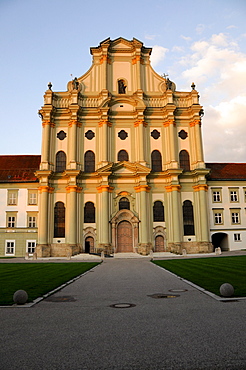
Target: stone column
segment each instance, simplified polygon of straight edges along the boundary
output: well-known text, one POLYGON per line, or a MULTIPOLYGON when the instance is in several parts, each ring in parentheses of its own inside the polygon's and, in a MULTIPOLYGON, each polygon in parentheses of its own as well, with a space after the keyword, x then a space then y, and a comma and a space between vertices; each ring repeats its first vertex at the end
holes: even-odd
POLYGON ((38 242, 36 252, 37 250, 37 257, 50 257, 49 234, 50 215, 49 204, 49 193, 52 193, 54 189, 48 186, 40 186, 39 189, 40 196, 39 199, 39 215, 38 238, 38 242))
POLYGON ((136 193, 140 192, 140 235, 139 246, 138 251, 142 254, 146 254, 149 252, 148 249, 149 236, 148 219, 149 212, 147 210, 147 192, 149 192, 150 188, 148 185, 140 185, 136 187, 135 188, 136 193))
POLYGON ((193 187, 194 191, 198 191, 199 193, 199 213, 200 217, 201 233, 201 241, 204 242, 209 242, 209 233, 208 214, 207 194, 208 185, 198 185, 193 187))
POLYGON ((179 245, 181 241, 180 223, 181 219, 181 214, 180 216, 181 208, 179 194, 180 189, 180 185, 169 185, 171 186, 166 186, 166 192, 169 193, 170 197, 170 219, 168 220, 169 226, 169 242, 174 251, 180 252, 179 251, 179 245))
POLYGON ((99 162, 101 162, 106 165, 108 162, 108 126, 111 127, 111 123, 109 121, 105 120, 101 120, 99 123, 100 133, 100 142, 101 148, 100 155, 101 153, 101 158, 99 158, 99 162))
POLYGON ((49 120, 44 120, 42 123, 43 128, 42 135, 42 147, 41 166, 41 170, 47 170, 49 169, 50 155, 50 151, 51 131, 51 127, 54 127, 54 124, 49 120))
POLYGON ((144 120, 140 119, 135 122, 134 127, 136 128, 138 136, 137 134, 136 137, 136 148, 138 148, 138 156, 137 160, 144 165, 146 164, 145 158, 145 154, 144 147, 145 149, 144 134, 144 129, 147 125, 147 124, 144 120))
POLYGON ((77 157, 77 126, 81 125, 75 120, 71 120, 69 123, 68 136, 69 141, 68 152, 68 167, 71 169, 76 169, 77 157))
POLYGON ((108 248, 110 243, 109 242, 109 192, 112 192, 113 188, 108 185, 102 185, 97 188, 97 189, 100 195, 101 200, 100 203, 100 208, 101 206, 100 213, 100 225, 101 229, 99 233, 100 237, 99 244, 100 242, 102 248, 106 249, 108 248))

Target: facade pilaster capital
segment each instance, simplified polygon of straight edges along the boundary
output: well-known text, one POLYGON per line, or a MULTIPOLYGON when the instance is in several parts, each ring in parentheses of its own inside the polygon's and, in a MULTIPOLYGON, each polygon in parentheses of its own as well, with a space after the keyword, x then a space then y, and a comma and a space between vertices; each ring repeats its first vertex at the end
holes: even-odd
POLYGON ((171 125, 176 126, 176 124, 174 119, 170 119, 166 121, 163 123, 164 128, 165 127, 169 127, 171 125))
POLYGON ((102 185, 98 187, 97 188, 98 193, 107 192, 112 193, 112 192, 114 189, 115 188, 109 185, 102 185))
POLYGON ((43 192, 49 193, 53 193, 54 189, 53 187, 47 186, 39 186, 38 190, 40 194, 41 193, 45 193, 43 192))
POLYGON ((180 192, 181 188, 181 185, 168 185, 170 186, 165 186, 166 192, 171 192, 176 191, 180 192))
POLYGON ((76 185, 70 185, 66 187, 66 192, 68 193, 72 192, 81 193, 83 188, 76 185))
POLYGON ((193 186, 193 188, 195 192, 200 191, 206 191, 207 193, 208 189, 208 186, 205 184, 199 184, 201 185, 197 185, 193 186))
POLYGON ((140 55, 138 55, 132 59, 132 65, 136 64, 136 63, 141 61, 141 59, 140 55))
POLYGON ((42 122, 42 126, 45 127, 46 126, 55 127, 55 124, 49 120, 43 120, 42 122))
POLYGON ((144 128, 145 127, 146 127, 149 125, 142 119, 140 119, 136 121, 135 120, 134 127, 137 127, 142 124, 144 128))
POLYGON ((70 120, 68 124, 69 127, 73 127, 71 126, 76 125, 77 127, 81 127, 82 126, 81 122, 80 122, 76 120, 70 120))
POLYGON ((113 126, 112 125, 112 123, 107 120, 101 120, 98 124, 99 127, 101 127, 105 124, 109 127, 113 126))
POLYGON ((148 192, 150 191, 151 187, 147 185, 137 185, 139 186, 135 186, 134 188, 136 192, 136 193, 141 192, 143 191, 148 192))
POLYGON ((102 56, 99 61, 100 64, 103 64, 104 61, 107 61, 108 57, 107 59, 107 55, 102 55, 102 56))
POLYGON ((200 125, 201 127, 201 120, 199 119, 195 120, 194 120, 189 123, 189 126, 192 127, 197 126, 195 125, 200 125))

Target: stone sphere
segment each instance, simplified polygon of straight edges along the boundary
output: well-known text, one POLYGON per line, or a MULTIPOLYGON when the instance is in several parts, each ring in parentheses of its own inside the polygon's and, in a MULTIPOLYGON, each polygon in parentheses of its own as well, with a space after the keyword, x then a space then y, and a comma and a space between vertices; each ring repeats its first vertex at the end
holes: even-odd
POLYGON ((16 304, 21 305, 26 303, 28 299, 28 295, 26 291, 22 290, 18 290, 14 293, 13 298, 13 300, 16 304))
POLYGON ((231 284, 227 283, 225 283, 220 286, 220 292, 221 296, 225 297, 229 297, 233 296, 234 292, 234 288, 231 284))

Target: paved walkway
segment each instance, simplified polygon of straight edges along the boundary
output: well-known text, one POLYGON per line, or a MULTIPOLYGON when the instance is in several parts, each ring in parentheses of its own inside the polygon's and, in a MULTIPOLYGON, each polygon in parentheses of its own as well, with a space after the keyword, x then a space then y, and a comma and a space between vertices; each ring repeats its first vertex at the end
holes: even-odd
POLYGON ((64 289, 31 308, 0 308, 1 331, 0 352, 0 370, 16 369, 41 370, 58 369, 139 369, 143 370, 160 369, 224 369, 246 369, 246 301, 224 303, 216 301, 155 265, 145 258, 135 259, 118 259, 108 258, 100 265, 64 289), (151 298, 154 294, 170 296, 168 298, 151 298), (124 304, 134 305, 124 308, 124 304), (114 309, 112 305, 121 305, 114 309))

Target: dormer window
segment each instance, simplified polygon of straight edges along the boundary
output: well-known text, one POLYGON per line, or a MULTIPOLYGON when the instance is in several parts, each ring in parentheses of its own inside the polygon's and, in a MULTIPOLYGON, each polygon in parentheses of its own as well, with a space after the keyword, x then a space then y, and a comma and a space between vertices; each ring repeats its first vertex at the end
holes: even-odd
POLYGON ((121 80, 118 80, 118 93, 121 94, 125 94, 126 92, 126 86, 127 88, 125 81, 123 79, 119 79, 121 80))

